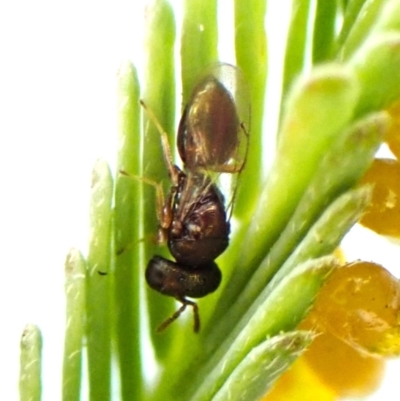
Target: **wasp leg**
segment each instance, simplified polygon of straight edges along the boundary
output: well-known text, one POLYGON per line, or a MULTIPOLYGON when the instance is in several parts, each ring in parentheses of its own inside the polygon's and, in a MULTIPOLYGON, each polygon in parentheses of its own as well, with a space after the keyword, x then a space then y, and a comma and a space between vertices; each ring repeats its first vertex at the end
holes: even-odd
POLYGON ((193 310, 194 324, 194 331, 195 333, 199 332, 200 328, 200 319, 199 315, 198 306, 195 302, 189 300, 183 297, 178 297, 180 298, 176 298, 181 302, 182 302, 182 306, 171 316, 167 319, 157 328, 157 332, 161 332, 162 331, 166 328, 180 316, 185 310, 188 305, 192 306, 193 310))
MULTIPOLYGON (((156 210, 157 218, 159 222, 159 230, 157 238, 157 244, 166 244, 166 230, 170 227, 172 219, 172 199, 176 191, 175 186, 171 187, 171 189, 168 195, 166 201, 164 194, 161 184, 155 181, 145 177, 140 177, 133 175, 120 169, 119 173, 129 178, 142 182, 151 186, 155 189, 156 193, 156 201, 157 205, 156 210)), ((125 249, 117 250, 117 254, 123 253, 125 249)))
POLYGON ((168 136, 167 134, 151 109, 149 109, 143 100, 140 100, 140 103, 146 112, 150 119, 156 127, 160 134, 161 140, 161 144, 163 149, 164 157, 173 185, 178 185, 179 176, 173 162, 172 154, 168 140, 168 136))

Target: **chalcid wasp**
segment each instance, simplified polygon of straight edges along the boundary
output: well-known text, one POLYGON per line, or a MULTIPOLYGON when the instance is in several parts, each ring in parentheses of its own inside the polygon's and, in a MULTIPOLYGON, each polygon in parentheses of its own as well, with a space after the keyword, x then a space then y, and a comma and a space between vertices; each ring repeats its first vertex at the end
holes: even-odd
MULTIPOLYGON (((175 261, 168 260, 160 256, 154 256, 147 265, 145 276, 149 287, 163 294, 175 298, 183 304, 175 313, 159 326, 158 331, 162 330, 179 317, 188 305, 192 306, 194 314, 194 331, 198 332, 200 328, 200 320, 197 304, 187 298, 200 298, 215 291, 221 283, 222 274, 214 260, 229 246, 230 221, 239 176, 245 165, 247 155, 249 134, 250 105, 246 85, 240 72, 235 66, 221 63, 213 67, 202 77, 194 88, 188 103, 185 108, 178 128, 177 141, 178 152, 183 163, 183 170, 173 164, 166 135, 159 126, 164 153, 171 183, 170 191, 158 214, 160 222, 159 236, 167 241, 169 250, 175 261)), ((155 124, 159 125, 149 109, 147 110, 155 124)))

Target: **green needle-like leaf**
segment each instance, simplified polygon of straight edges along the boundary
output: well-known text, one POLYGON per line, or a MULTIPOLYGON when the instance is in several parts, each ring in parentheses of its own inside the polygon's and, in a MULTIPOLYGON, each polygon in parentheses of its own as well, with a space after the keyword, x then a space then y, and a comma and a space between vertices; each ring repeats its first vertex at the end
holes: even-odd
POLYGON ((340 4, 342 8, 344 11, 347 10, 348 5, 350 4, 351 0, 340 0, 340 4))
POLYGON ((139 85, 135 68, 129 63, 124 63, 120 68, 118 78, 118 92, 119 140, 117 168, 117 175, 114 198, 114 295, 114 311, 116 330, 116 348, 118 356, 119 372, 122 400, 140 400, 143 387, 140 333, 140 283, 142 279, 144 263, 139 259, 139 231, 141 226, 140 193, 140 180, 141 147, 140 122, 139 85), (132 176, 129 177, 119 174, 120 169, 132 176))
MULTIPOLYGON (((243 103, 251 101, 250 106, 251 113, 250 118, 249 135, 249 148, 245 168, 240 175, 233 210, 234 217, 240 221, 240 225, 230 238, 230 245, 217 262, 222 266, 226 266, 223 273, 225 279, 222 283, 221 287, 225 285, 232 270, 233 262, 236 258, 245 233, 257 204, 261 185, 262 165, 262 149, 264 102, 266 88, 267 68, 268 59, 265 26, 266 0, 253 0, 249 3, 245 0, 235 0, 235 43, 237 64, 243 76, 243 85, 239 85, 240 89, 238 95, 243 103), (253 43, 252 47, 247 45, 253 43)), ((206 324, 218 301, 218 294, 214 297, 209 297, 206 302, 199 302, 202 313, 202 322, 206 324)), ((241 106, 237 101, 237 107, 241 110, 241 106)))
POLYGON ((342 59, 347 59, 355 53, 357 49, 361 47, 362 43, 368 39, 375 38, 379 33, 392 32, 400 32, 400 3, 396 0, 382 1, 384 0, 372 0, 365 3, 363 8, 346 42, 344 43, 343 48, 340 54, 342 59))
POLYGON ((75 249, 71 249, 66 259, 65 266, 65 285, 66 307, 66 327, 64 343, 63 380, 62 397, 63 401, 79 401, 81 392, 82 360, 82 354, 83 340, 85 329, 85 321, 86 291, 85 287, 86 271, 86 263, 83 257, 79 251, 75 249))
POLYGON ((242 256, 241 264, 245 269, 259 261, 262 250, 268 250, 279 235, 282 229, 287 222, 320 162, 321 155, 325 154, 331 146, 335 137, 349 120, 358 96, 358 86, 353 76, 349 71, 338 66, 332 66, 315 70, 312 76, 299 82, 288 101, 287 112, 284 119, 274 163, 266 185, 258 202, 259 206, 255 214, 252 225, 247 236, 247 244, 252 243, 251 249, 242 256))
POLYGON ((110 170, 106 162, 99 160, 94 166, 92 178, 92 189, 90 211, 90 239, 87 263, 88 268, 86 284, 87 335, 90 399, 94 401, 106 401, 110 400, 111 370, 111 345, 110 290, 111 230, 113 181, 110 170))
POLYGON ((237 263, 231 279, 227 285, 215 316, 221 316, 237 297, 242 285, 246 283, 279 236, 286 225, 319 165, 321 156, 329 151, 336 137, 350 119, 358 96, 358 84, 349 70, 338 66, 327 66, 317 70, 309 77, 298 82, 289 99, 276 154, 276 158, 270 172, 265 186, 258 200, 258 207, 255 212, 253 219, 242 246, 243 251, 237 263))
POLYGON ((385 2, 380 13, 375 25, 371 30, 370 35, 374 35, 378 33, 391 32, 400 32, 400 4, 398 0, 390 0, 385 2))
POLYGON ((337 13, 338 1, 317 0, 317 4, 313 36, 313 64, 327 60, 331 55, 334 38, 337 13))
POLYGON ((343 18, 343 22, 340 33, 337 40, 336 47, 337 52, 346 40, 358 17, 363 6, 368 0, 350 0, 345 6, 343 18))
POLYGON ((348 60, 361 46, 366 39, 371 35, 384 7, 388 0, 367 0, 364 4, 346 40, 340 49, 338 55, 340 60, 348 60))
POLYGON ((257 195, 260 190, 262 168, 261 164, 262 158, 262 127, 264 111, 264 102, 266 86, 268 56, 267 51, 267 39, 264 25, 266 8, 266 0, 235 0, 235 46, 237 66, 240 68, 249 84, 251 97, 251 127, 247 127, 250 131, 251 143, 245 168, 241 176, 239 190, 236 199, 234 211, 235 216, 249 220, 257 203, 257 195))
POLYGON ((315 260, 310 260, 298 266, 278 283, 273 289, 264 291, 269 292, 267 296, 262 295, 246 314, 238 327, 240 330, 235 329, 226 339, 222 345, 212 355, 204 366, 198 369, 198 377, 205 376, 205 380, 200 384, 195 379, 193 388, 197 388, 196 394, 192 397, 192 401, 210 401, 235 369, 252 349, 261 343, 266 338, 277 334, 283 331, 289 331, 294 329, 306 313, 319 289, 327 276, 337 264, 334 258, 327 257, 315 260))
POLYGON ((263 342, 259 345, 253 348, 232 373, 218 392, 212 399, 212 401, 258 401, 274 383, 275 381, 305 349, 311 343, 313 336, 310 332, 296 331, 275 336, 263 342))
POLYGON ((19 383, 20 401, 40 401, 41 399, 42 388, 41 377, 41 362, 42 340, 40 330, 34 325, 29 324, 25 328, 22 334, 20 345, 20 372, 19 383))
MULTIPOLYGON (((151 112, 169 136, 170 146, 174 143, 175 91, 174 60, 175 25, 172 9, 167 0, 154 0, 147 13, 146 38, 146 65, 143 98, 149 111, 144 113, 143 156, 141 176, 145 179, 153 181, 155 185, 162 185, 165 193, 170 190, 170 182, 164 154, 161 145, 161 135, 150 116, 151 112)), ((150 332, 157 357, 162 359, 169 350, 169 346, 175 330, 173 326, 161 336, 156 333, 156 328, 173 313, 175 307, 173 299, 164 296, 146 286, 148 305, 150 332)), ((157 244, 157 230, 160 223, 157 217, 157 201, 154 185, 143 183, 143 230, 142 235, 144 254, 144 260, 146 264, 156 254, 166 255, 165 249, 161 251, 157 244)))
MULTIPOLYGON (((276 61, 268 57, 265 23, 267 0, 234 0, 235 51, 237 64, 248 84, 252 111, 247 164, 240 176, 231 223, 232 234, 228 250, 216 261, 223 272, 223 280, 218 291, 198 301, 202 329, 196 334, 192 332, 193 312, 190 308, 162 333, 156 334, 156 328, 176 311, 175 300, 149 288, 143 279, 146 266, 153 255, 169 256, 167 249, 155 240, 162 220, 162 211, 173 212, 164 201, 171 192, 171 166, 174 162, 176 91, 183 94, 178 106, 186 106, 197 80, 218 60, 218 33, 217 16, 223 15, 225 5, 214 0, 184 0, 180 42, 175 44, 176 27, 170 0, 150 0, 144 16, 146 27, 143 90, 141 94, 136 70, 131 63, 124 63, 119 70, 118 87, 119 138, 115 185, 106 162, 95 163, 90 214, 91 233, 87 263, 76 249, 69 253, 66 264, 67 323, 63 372, 63 400, 78 401, 81 393, 82 339, 86 333, 88 376, 90 401, 109 401, 116 389, 122 401, 255 401, 264 395, 276 379, 311 342, 314 333, 295 330, 309 310, 324 280, 339 265, 339 261, 331 255, 349 229, 357 222, 371 199, 371 187, 357 187, 360 178, 369 166, 390 122, 390 117, 383 110, 400 96, 400 0, 293 0, 284 61, 279 115, 277 143, 273 160, 262 160, 263 126, 265 87, 269 64, 276 61), (175 81, 175 55, 180 48, 182 88, 175 81), (157 363, 156 371, 147 375, 148 363, 157 363), (261 183, 265 165, 271 166, 265 181, 261 183), (340 35, 335 30, 342 23, 340 35)), ((20 389, 22 401, 39 401, 41 396, 40 367, 41 337, 37 327, 28 326, 21 341, 21 366, 20 389)), ((191 205, 190 216, 205 224, 198 232, 198 237, 214 223, 196 209, 209 200, 201 198, 191 205)), ((248 110, 246 99, 239 94, 235 99, 241 118, 248 129, 243 110, 248 110)), ((238 82, 231 82, 233 92, 241 93, 241 73, 238 82)), ((206 269, 207 265, 179 266, 181 270, 206 269)), ((189 231, 192 220, 184 216, 182 223, 189 231)))
POLYGON ((181 43, 181 60, 182 90, 183 106, 188 102, 191 92, 200 76, 204 73, 205 69, 218 61, 217 50, 218 37, 217 22, 217 0, 184 0, 184 10, 181 43))
POLYGON ((367 41, 363 47, 359 50, 349 62, 354 69, 361 86, 361 92, 359 104, 357 105, 356 114, 359 116, 369 112, 384 108, 400 97, 400 58, 400 32, 379 35, 373 39, 367 41))
POLYGON ((117 167, 131 175, 138 174, 140 167, 140 148, 141 144, 140 129, 140 115, 141 107, 139 103, 140 95, 140 86, 138 81, 137 72, 134 66, 129 62, 122 63, 118 72, 117 102, 118 114, 118 156, 117 167))
MULTIPOLYGON (((371 199, 371 188, 367 186, 346 192, 337 199, 325 210, 323 214, 307 234, 300 244, 287 260, 271 281, 271 285, 281 280, 299 264, 309 259, 323 256, 332 253, 340 243, 344 236, 356 222, 360 219, 371 199)), ((269 263, 267 258, 261 264, 265 266, 269 263)))
POLYGON ((267 255, 255 275, 248 283, 242 294, 237 297, 236 301, 225 313, 219 320, 214 322, 204 339, 202 354, 205 358, 213 354, 214 350, 226 339, 228 335, 233 336, 232 326, 241 319, 236 331, 243 328, 249 318, 242 318, 243 315, 250 316, 254 311, 256 299, 266 299, 273 288, 298 265, 310 259, 329 254, 337 247, 343 237, 354 224, 358 221, 370 199, 370 188, 362 188, 344 194, 334 201, 324 212, 290 256, 281 267, 270 283, 266 287, 266 281, 271 275, 268 270, 274 265, 273 255, 267 255))
POLYGON ((310 0, 294 0, 292 4, 292 12, 286 45, 283 76, 283 94, 282 98, 285 99, 287 92, 297 76, 302 72, 306 61, 306 49, 307 29, 310 11, 310 0))
POLYGON ((262 263, 252 278, 252 283, 258 287, 260 292, 263 287, 273 276, 305 236, 312 225, 318 218, 323 210, 340 195, 354 186, 363 175, 372 162, 374 156, 382 141, 389 123, 389 118, 386 113, 382 112, 372 115, 354 124, 342 133, 322 160, 311 182, 299 203, 294 214, 267 256, 266 263, 262 263))

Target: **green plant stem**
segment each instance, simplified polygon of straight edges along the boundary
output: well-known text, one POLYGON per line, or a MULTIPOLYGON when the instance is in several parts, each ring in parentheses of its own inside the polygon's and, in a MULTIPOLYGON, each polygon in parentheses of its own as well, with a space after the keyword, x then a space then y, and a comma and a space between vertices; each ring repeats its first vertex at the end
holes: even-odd
MULTIPOLYGON (((143 98, 148 108, 159 122, 168 136, 171 147, 174 142, 175 92, 174 59, 175 23, 172 9, 167 0, 154 0, 147 14, 146 37, 146 63, 143 98)), ((171 184, 168 175, 164 154, 161 145, 161 135, 146 111, 144 115, 143 154, 141 178, 153 180, 156 185, 163 185, 164 193, 169 192, 171 184)), ((156 332, 156 328, 173 313, 175 307, 173 299, 164 296, 146 286, 146 292, 149 317, 149 330, 157 357, 162 360, 168 352, 175 330, 174 325, 161 336, 156 332)), ((143 183, 143 232, 142 232, 144 260, 146 264, 156 254, 167 256, 165 248, 161 250, 157 243, 157 230, 160 223, 157 218, 157 201, 154 186, 143 183)))
POLYGON ((67 256, 65 264, 65 285, 66 307, 66 327, 64 343, 63 378, 62 397, 63 401, 79 401, 81 393, 82 359, 82 352, 83 340, 85 329, 85 318, 86 292, 85 285, 87 264, 79 251, 75 249, 71 249, 67 256))
POLYGON ((20 348, 20 370, 19 385, 20 401, 40 401, 41 399, 42 388, 41 379, 41 362, 42 340, 41 334, 39 328, 30 324, 25 327, 21 337, 20 348))
POLYGON ((141 268, 144 264, 139 256, 139 233, 141 221, 140 203, 140 185, 138 180, 133 177, 140 177, 140 170, 141 156, 139 151, 141 142, 140 135, 140 113, 139 94, 140 90, 136 71, 131 63, 124 63, 119 69, 117 100, 119 120, 119 141, 117 167, 117 177, 114 198, 115 205, 114 210, 114 299, 116 348, 118 359, 122 400, 141 400, 144 385, 142 371, 140 331, 140 285, 143 273, 141 268), (132 176, 127 177, 119 173, 120 169, 132 176))
POLYGON ((90 399, 94 401, 106 401, 110 399, 111 373, 111 345, 110 290, 111 230, 113 181, 109 167, 104 161, 98 160, 94 166, 92 178, 92 188, 90 210, 90 240, 87 261, 88 270, 86 284, 86 310, 87 320, 86 324, 89 376, 90 399))

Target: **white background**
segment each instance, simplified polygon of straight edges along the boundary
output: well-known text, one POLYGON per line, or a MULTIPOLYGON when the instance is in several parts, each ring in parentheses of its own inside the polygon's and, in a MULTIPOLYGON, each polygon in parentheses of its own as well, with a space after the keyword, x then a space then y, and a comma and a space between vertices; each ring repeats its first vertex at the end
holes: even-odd
MULTIPOLYGON (((43 401, 60 400, 62 355, 64 322, 63 266, 66 253, 73 246, 86 251, 89 193, 91 169, 95 160, 101 156, 113 164, 115 152, 116 124, 115 96, 116 72, 121 61, 131 58, 140 66, 144 17, 143 0, 85 1, 49 1, 6 1, 0 2, 0 170, 1 174, 0 225, 1 260, 0 269, 0 393, 2 399, 18 400, 19 339, 25 324, 32 323, 39 325, 44 335, 43 390, 43 401)), ((349 258, 376 259, 399 273, 398 258, 384 240, 380 245, 368 245, 371 236, 367 233, 365 239, 350 243, 349 258)), ((275 13, 267 28, 275 34, 285 26, 284 18, 275 13)), ((374 396, 374 400, 399 400, 399 389, 374 396)), ((270 52, 281 51, 281 42, 271 42, 270 52)), ((395 386, 396 380, 389 371, 387 380, 395 386)), ((274 114, 274 102, 270 102, 269 113, 274 114)), ((229 35, 229 26, 220 35, 229 35)), ((224 20, 228 19, 228 13, 224 10, 224 20)), ((276 2, 271 1, 270 7, 276 7, 276 2)), ((288 6, 289 2, 282 2, 281 6, 288 6)), ((231 61, 227 53, 225 61, 231 61)), ((232 3, 226 0, 224 6, 232 3)))

